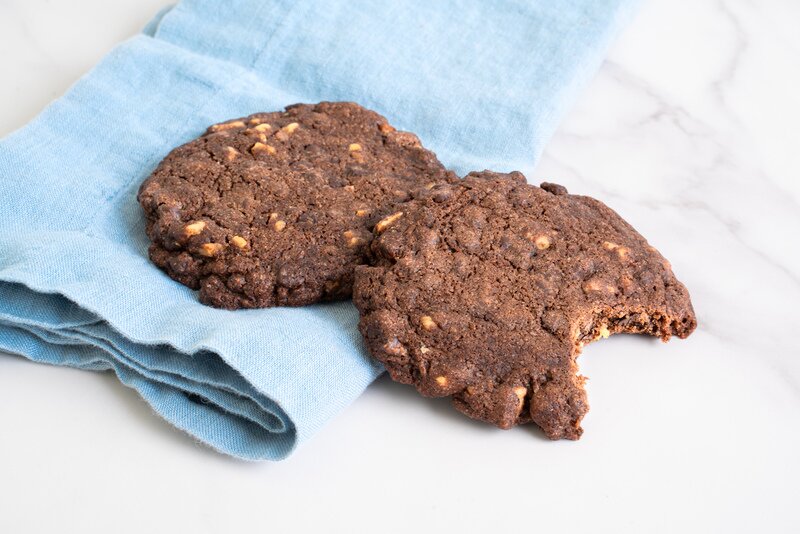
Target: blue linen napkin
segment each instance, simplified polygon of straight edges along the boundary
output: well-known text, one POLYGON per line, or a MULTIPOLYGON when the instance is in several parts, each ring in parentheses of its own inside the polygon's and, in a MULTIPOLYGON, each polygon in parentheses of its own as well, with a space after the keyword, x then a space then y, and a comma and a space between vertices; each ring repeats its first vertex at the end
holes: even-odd
POLYGON ((629 16, 637 0, 507 0, 495 2, 411 0, 385 3, 357 0, 318 2, 307 0, 185 0, 150 23, 144 33, 123 43, 27 126, 0 141, 0 349, 41 362, 97 370, 113 370, 124 384, 134 388, 162 417, 221 452, 247 459, 282 459, 364 391, 383 369, 367 357, 357 330, 357 312, 349 302, 310 306, 229 312, 202 306, 192 291, 166 277, 148 261, 143 216, 135 198, 138 186, 170 149, 199 135, 211 123, 291 104, 327 100, 353 100, 384 114, 395 126, 415 132, 453 170, 531 168, 571 100, 596 69, 611 38, 629 16))

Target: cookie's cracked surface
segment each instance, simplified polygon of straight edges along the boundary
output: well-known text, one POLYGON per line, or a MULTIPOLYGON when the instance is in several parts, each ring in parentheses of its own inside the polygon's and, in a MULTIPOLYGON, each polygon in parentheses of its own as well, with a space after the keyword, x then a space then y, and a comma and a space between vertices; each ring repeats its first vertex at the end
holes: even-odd
POLYGON ((382 116, 349 102, 289 106, 285 112, 261 113, 215 125, 201 137, 173 150, 140 188, 138 198, 146 213, 151 260, 176 280, 199 291, 203 303, 230 309, 304 304, 346 298, 351 294, 354 267, 364 261, 373 225, 418 188, 456 179, 412 134, 395 130, 382 116))
POLYGON ((669 263, 636 231, 603 203, 588 197, 567 194, 566 188, 553 184, 529 185, 520 173, 502 174, 488 172, 472 174, 459 183, 437 185, 375 225, 377 236, 371 246, 375 265, 357 267, 353 298, 361 314, 360 328, 373 355, 385 364, 394 380, 415 385, 424 396, 451 396, 455 407, 470 416, 506 428, 533 420, 550 438, 576 439, 583 433, 579 423, 589 407, 575 360, 584 344, 618 332, 645 333, 667 340, 672 336, 686 337, 695 329, 696 321, 688 293, 672 273, 669 263))

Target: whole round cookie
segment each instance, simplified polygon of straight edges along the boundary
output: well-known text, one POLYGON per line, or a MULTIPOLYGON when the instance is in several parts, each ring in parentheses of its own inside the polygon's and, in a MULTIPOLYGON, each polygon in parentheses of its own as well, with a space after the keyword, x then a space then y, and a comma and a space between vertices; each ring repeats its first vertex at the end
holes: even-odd
POLYGON ((674 276, 668 262, 636 231, 603 203, 588 197, 567 194, 566 188, 553 184, 529 185, 521 173, 499 174, 487 171, 468 175, 461 183, 437 185, 375 225, 378 236, 371 245, 375 265, 357 267, 353 298, 361 314, 360 329, 373 356, 384 363, 394 380, 415 385, 424 396, 451 396, 455 407, 469 416, 506 428, 533 420, 552 439, 576 439, 583 433, 579 423, 589 407, 575 360, 584 344, 620 332, 650 334, 666 341, 673 335, 686 338, 695 328, 696 321, 687 290, 674 276))
POLYGON ((321 103, 314 105, 292 105, 282 112, 257 114, 211 126, 203 136, 173 150, 140 187, 138 198, 146 214, 151 260, 174 279, 200 292, 201 302, 229 309, 287 305, 294 306, 345 298, 351 294, 354 267, 364 262, 374 223, 392 211, 395 205, 409 199, 416 189, 457 179, 411 133, 396 131, 384 117, 353 103, 321 103))

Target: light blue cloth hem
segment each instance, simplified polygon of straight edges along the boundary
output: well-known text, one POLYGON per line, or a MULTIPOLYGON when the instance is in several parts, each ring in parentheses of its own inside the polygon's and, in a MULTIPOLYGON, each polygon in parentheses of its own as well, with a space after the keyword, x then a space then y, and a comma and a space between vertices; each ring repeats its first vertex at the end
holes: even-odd
POLYGON ((135 199, 138 186, 172 147, 198 136, 208 124, 301 101, 353 100, 378 110, 397 126, 413 131, 460 175, 474 169, 531 169, 574 95, 596 69, 611 38, 632 11, 637 0, 503 1, 489 4, 462 0, 397 2, 376 8, 370 0, 318 3, 307 0, 238 0, 222 3, 206 0, 186 0, 158 16, 142 34, 116 47, 103 61, 28 125, 0 142, 0 349, 41 362, 99 371, 112 370, 168 421, 221 452, 249 460, 283 459, 361 394, 383 369, 367 357, 357 326, 358 315, 351 303, 229 312, 200 305, 194 292, 169 279, 149 262, 142 212, 135 199))

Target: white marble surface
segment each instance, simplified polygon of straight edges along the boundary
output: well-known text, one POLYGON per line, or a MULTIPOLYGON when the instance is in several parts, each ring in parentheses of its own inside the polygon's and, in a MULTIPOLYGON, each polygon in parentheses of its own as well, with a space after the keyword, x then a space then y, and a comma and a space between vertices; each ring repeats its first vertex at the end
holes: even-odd
MULTIPOLYGON (((215 454, 160 421, 137 396, 110 376, 36 365, 19 358, 0 356, 0 532, 231 532, 243 530, 304 531, 312 527, 331 532, 487 531, 698 532, 800 532, 800 350, 795 340, 800 326, 800 170, 797 129, 800 124, 800 3, 793 0, 649 1, 610 53, 608 61, 561 127, 531 180, 553 180, 608 202, 663 251, 692 293, 700 325, 690 340, 667 343, 622 335, 588 347, 578 362, 587 377, 592 410, 584 421, 585 435, 579 442, 548 442, 530 428, 497 431, 457 416, 445 401, 430 401, 383 379, 288 461, 277 464, 245 464, 215 454)), ((133 34, 163 2, 159 0, 89 1, 0 0, 0 136, 24 124, 121 39, 133 34)))

